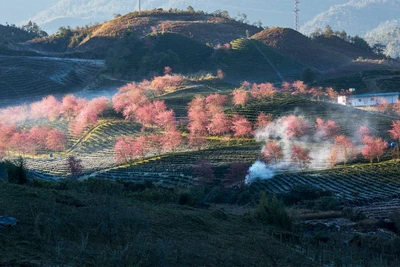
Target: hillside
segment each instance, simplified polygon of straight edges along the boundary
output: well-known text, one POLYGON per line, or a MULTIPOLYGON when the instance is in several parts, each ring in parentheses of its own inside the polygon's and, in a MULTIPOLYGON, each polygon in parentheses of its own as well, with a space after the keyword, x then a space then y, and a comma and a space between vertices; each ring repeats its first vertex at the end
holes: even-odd
POLYGON ((5 26, 0 24, 0 45, 4 44, 20 42, 24 42, 32 39, 38 36, 34 33, 31 33, 14 26, 5 26))
POLYGON ((266 29, 252 36, 252 38, 260 41, 277 50, 281 53, 290 57, 308 66, 315 68, 320 71, 324 71, 329 69, 332 67, 342 64, 348 60, 345 56, 337 53, 331 54, 329 50, 314 42, 311 39, 292 29, 286 28, 269 28, 271 29, 266 29))
POLYGON ((251 37, 260 41, 274 48, 283 54, 294 59, 303 64, 317 70, 328 77, 332 75, 346 75, 350 72, 356 72, 360 70, 383 69, 391 69, 400 67, 399 62, 387 60, 369 51, 362 50, 347 42, 335 36, 321 36, 317 37, 313 40, 292 29, 282 28, 265 29, 251 37))
POLYGON ((0 107, 39 100, 43 97, 52 94, 59 95, 68 93, 83 89, 87 85, 93 82, 97 74, 104 67, 104 62, 74 59, 47 58, 41 57, 15 56, 0 56, 0 91, 1 95, 0 102, 0 107))
MULTIPOLYGON (((208 43, 214 45, 228 43, 233 40, 239 38, 246 37, 246 30, 251 36, 262 29, 227 18, 205 14, 201 12, 195 13, 183 11, 177 11, 171 12, 159 10, 152 10, 154 11, 133 12, 123 16, 115 18, 102 24, 98 27, 93 28, 89 35, 77 44, 73 50, 77 52, 83 52, 97 50, 102 50, 104 53, 104 48, 116 43, 129 34, 133 34, 139 39, 149 34, 170 32, 180 34, 194 39, 205 44, 208 43)), ((30 42, 36 47, 40 47, 41 43, 46 43, 50 39, 56 40, 61 37, 55 35, 48 38, 40 39, 30 42)), ((68 47, 64 46, 64 51, 68 51, 68 47)))

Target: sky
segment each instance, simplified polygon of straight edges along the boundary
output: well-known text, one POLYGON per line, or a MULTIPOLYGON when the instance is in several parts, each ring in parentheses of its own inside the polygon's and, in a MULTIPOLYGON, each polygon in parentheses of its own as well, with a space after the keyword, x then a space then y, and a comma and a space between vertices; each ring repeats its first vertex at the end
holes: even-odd
MULTIPOLYGON (((221 0, 204 0, 200 1, 193 1, 195 9, 213 10, 218 9, 225 9, 229 11, 231 15, 236 16, 237 10, 241 10, 248 15, 250 22, 256 22, 261 18, 265 26, 284 26, 288 27, 293 25, 293 16, 294 0, 236 0, 228 1, 232 4, 226 4, 227 1, 221 0)), ((0 0, 0 24, 11 23, 20 25, 22 21, 26 21, 30 18, 34 17, 37 13, 50 7, 60 0, 0 0)), ((350 0, 300 0, 300 24, 303 24, 319 13, 326 10, 332 5, 348 2, 350 0)), ((141 1, 146 3, 146 0, 141 1)), ((134 2, 138 0, 131 0, 134 2)))

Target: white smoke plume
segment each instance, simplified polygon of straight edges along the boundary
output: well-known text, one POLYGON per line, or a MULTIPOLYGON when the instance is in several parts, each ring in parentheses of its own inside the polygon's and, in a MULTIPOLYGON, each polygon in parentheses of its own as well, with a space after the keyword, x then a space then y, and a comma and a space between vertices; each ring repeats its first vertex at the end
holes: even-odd
POLYGON ((258 160, 249 168, 248 174, 245 180, 245 184, 250 184, 256 180, 260 179, 264 180, 272 178, 274 175, 274 170, 269 168, 266 164, 258 160))

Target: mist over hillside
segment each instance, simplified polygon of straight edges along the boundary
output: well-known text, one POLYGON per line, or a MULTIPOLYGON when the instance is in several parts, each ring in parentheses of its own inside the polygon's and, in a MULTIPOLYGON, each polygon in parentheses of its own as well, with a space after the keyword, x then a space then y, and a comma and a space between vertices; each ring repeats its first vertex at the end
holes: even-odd
POLYGON ((388 56, 395 58, 400 58, 400 20, 393 20, 391 21, 387 21, 381 24, 376 28, 366 34, 366 39, 369 43, 371 45, 379 43, 387 47, 383 52, 388 56))
POLYGON ((396 0, 351 0, 346 3, 334 5, 324 12, 320 13, 311 20, 305 23, 301 28, 301 32, 307 35, 311 34, 316 28, 323 28, 327 25, 329 25, 335 30, 345 30, 348 34, 355 35, 357 34, 363 36, 384 22, 398 18, 400 10, 400 2, 396 0))

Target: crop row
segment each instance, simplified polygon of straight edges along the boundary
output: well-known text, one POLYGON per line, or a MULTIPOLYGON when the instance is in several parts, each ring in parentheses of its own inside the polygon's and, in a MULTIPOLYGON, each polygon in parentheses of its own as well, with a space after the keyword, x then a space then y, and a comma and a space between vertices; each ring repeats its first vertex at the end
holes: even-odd
POLYGON ((276 174, 272 179, 256 181, 252 186, 254 190, 264 190, 276 194, 286 192, 295 186, 300 184, 307 185, 312 185, 327 190, 331 191, 338 197, 346 203, 358 205, 372 201, 381 200, 388 200, 394 198, 400 197, 400 180, 399 167, 391 162, 386 162, 381 164, 369 165, 358 165, 354 167, 348 167, 346 168, 340 167, 330 170, 315 171, 311 172, 287 173, 282 173, 276 174))

